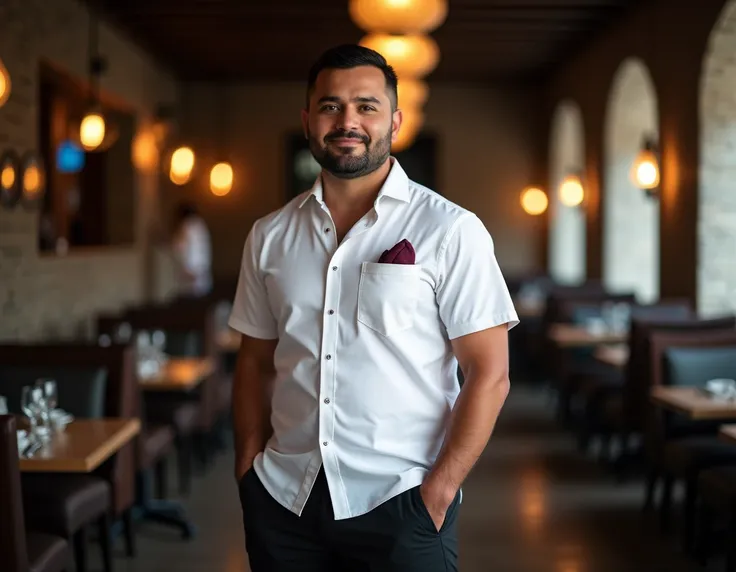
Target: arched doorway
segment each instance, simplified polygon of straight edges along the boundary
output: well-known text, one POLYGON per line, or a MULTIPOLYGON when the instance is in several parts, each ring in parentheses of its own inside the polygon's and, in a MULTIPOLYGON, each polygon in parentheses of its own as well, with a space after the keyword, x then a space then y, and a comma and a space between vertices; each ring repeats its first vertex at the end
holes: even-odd
POLYGON ((733 55, 736 48, 733 32, 736 21, 736 1, 731 1, 724 8, 711 34, 703 63, 700 91, 700 140, 697 293, 698 311, 705 316, 736 311, 736 100, 734 94, 736 87, 736 70, 733 66, 733 55))
POLYGON ((549 271, 554 280, 563 284, 577 284, 584 281, 586 272, 585 259, 586 234, 585 223, 585 214, 582 206, 569 207, 562 203, 558 191, 563 180, 568 175, 581 173, 584 167, 585 153, 584 130, 582 116, 579 106, 575 102, 567 100, 558 105, 553 117, 550 138, 549 170, 550 174, 549 191, 550 196, 549 271))
POLYGON ((609 96, 605 128, 605 174, 603 190, 604 230, 603 275, 605 286, 614 292, 634 292, 640 302, 652 302, 659 298, 659 205, 657 200, 649 197, 633 183, 629 173, 645 136, 658 141, 659 127, 657 96, 648 70, 642 60, 631 58, 623 62, 616 73, 609 96))

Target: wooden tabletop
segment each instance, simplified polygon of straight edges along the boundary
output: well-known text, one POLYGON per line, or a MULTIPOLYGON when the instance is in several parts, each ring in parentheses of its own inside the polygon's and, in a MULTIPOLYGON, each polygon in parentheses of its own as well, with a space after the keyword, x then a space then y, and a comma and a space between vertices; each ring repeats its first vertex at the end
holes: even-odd
POLYGON ((594 355, 597 360, 608 365, 621 369, 625 367, 629 359, 629 347, 625 344, 615 344, 613 345, 600 345, 595 350, 594 355))
POLYGON ((736 443, 736 424, 729 424, 721 426, 720 431, 720 436, 726 440, 732 442, 736 443))
POLYGON ((197 387, 205 379, 215 371, 215 362, 210 358, 172 358, 167 361, 161 372, 153 376, 140 379, 140 387, 145 391, 189 391, 197 387))
POLYGON ((660 386, 652 389, 651 396, 651 401, 655 404, 666 409, 682 414, 694 420, 736 418, 736 401, 726 401, 715 398, 706 393, 702 388, 688 387, 668 387, 660 386))
POLYGON ((219 350, 223 352, 234 353, 239 350, 241 343, 241 334, 230 328, 227 329, 218 333, 217 338, 217 343, 219 350))
POLYGON ((613 344, 625 342, 628 336, 627 332, 614 332, 592 333, 583 326, 571 324, 560 323, 558 324, 552 324, 549 331, 549 338, 560 347, 577 347, 594 346, 604 344, 613 344))
POLYGON ((136 419, 78 419, 67 425, 63 432, 54 433, 50 441, 46 443, 29 458, 19 458, 20 470, 26 472, 44 472, 87 473, 93 471, 138 434, 140 430, 140 421, 136 419))

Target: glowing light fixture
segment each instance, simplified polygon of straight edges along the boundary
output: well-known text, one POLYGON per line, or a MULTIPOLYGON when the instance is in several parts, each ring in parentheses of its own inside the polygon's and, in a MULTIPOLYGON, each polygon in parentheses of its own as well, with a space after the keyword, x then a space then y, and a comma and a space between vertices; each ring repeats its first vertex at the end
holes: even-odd
POLYGON ((651 137, 645 137, 641 148, 632 166, 631 177, 634 184, 645 192, 647 196, 654 197, 658 194, 660 179, 660 169, 657 145, 651 137))
POLYGON ((547 210, 548 204, 548 197, 542 190, 536 187, 526 187, 521 195, 521 206, 527 214, 536 216, 542 214, 547 210))
POLYGON ((13 150, 6 150, 0 157, 0 204, 8 208, 12 208, 17 202, 20 197, 19 175, 20 163, 18 156, 13 150))
POLYGON ((425 76, 433 71, 439 62, 440 52, 437 43, 429 36, 416 34, 411 35, 370 34, 361 39, 360 44, 380 53, 394 69, 398 76, 404 78, 419 78, 425 76))
POLYGON ((568 174, 563 180, 559 189, 559 197, 562 204, 569 207, 574 207, 579 205, 583 202, 584 196, 584 189, 580 177, 575 174, 568 174))
POLYGON ((214 165, 210 173, 210 189, 213 194, 217 196, 223 196, 228 194, 232 188, 233 180, 233 169, 229 162, 221 162, 214 165))
POLYGON ((398 106, 402 109, 414 109, 423 107, 427 101, 429 94, 429 90, 427 84, 421 80, 409 78, 400 78, 398 82, 398 106))
POLYGON ((434 30, 445 22, 448 12, 448 0, 351 0, 349 6, 350 15, 355 24, 362 29, 369 32, 408 33, 427 33, 434 30))
POLYGON ((88 151, 92 151, 98 148, 102 144, 105 139, 106 127, 105 121, 103 115, 98 112, 94 111, 87 114, 82 120, 80 126, 80 141, 84 149, 88 151))
POLYGON ((12 85, 11 82, 10 76, 8 72, 1 59, 0 60, 0 107, 2 107, 7 101, 10 95, 12 85))
POLYGON ((189 181, 195 162, 195 155, 191 148, 183 146, 176 149, 172 155, 171 159, 170 174, 170 178, 172 182, 178 185, 183 185, 189 181))
POLYGON ((27 152, 22 160, 22 173, 21 177, 22 197, 23 203, 27 206, 31 206, 39 202, 45 190, 46 178, 44 166, 40 158, 33 152, 27 152))
POLYGON ((391 145, 392 152, 400 152, 410 147, 414 142, 424 123, 424 115, 420 108, 406 108, 402 109, 403 119, 397 138, 391 145))

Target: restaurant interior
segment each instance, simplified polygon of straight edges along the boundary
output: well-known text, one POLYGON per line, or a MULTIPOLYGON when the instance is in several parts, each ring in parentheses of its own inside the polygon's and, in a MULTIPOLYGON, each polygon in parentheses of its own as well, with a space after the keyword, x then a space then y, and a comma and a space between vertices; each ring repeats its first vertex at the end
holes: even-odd
POLYGON ((397 71, 404 122, 391 151, 411 179, 478 215, 487 228, 521 322, 509 332, 510 393, 485 451, 464 484, 459 521, 460 569, 466 572, 736 572, 736 0, 125 0, 0 0, 0 572, 211 572, 249 571, 234 466, 230 397, 240 335, 228 326, 245 239, 254 222, 308 190, 321 172, 300 127, 309 67, 325 49, 356 42, 379 51, 397 71), (195 297, 184 292, 173 235, 175 211, 184 203, 194 205, 211 238, 211 288, 195 297))

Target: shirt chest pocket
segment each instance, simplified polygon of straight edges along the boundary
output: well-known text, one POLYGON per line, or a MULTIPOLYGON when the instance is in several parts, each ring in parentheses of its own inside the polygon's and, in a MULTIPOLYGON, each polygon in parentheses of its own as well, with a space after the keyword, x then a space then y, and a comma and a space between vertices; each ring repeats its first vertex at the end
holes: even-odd
POLYGON ((420 279, 421 266, 364 262, 362 266, 358 292, 358 322, 388 337, 412 327, 417 304, 420 279))

